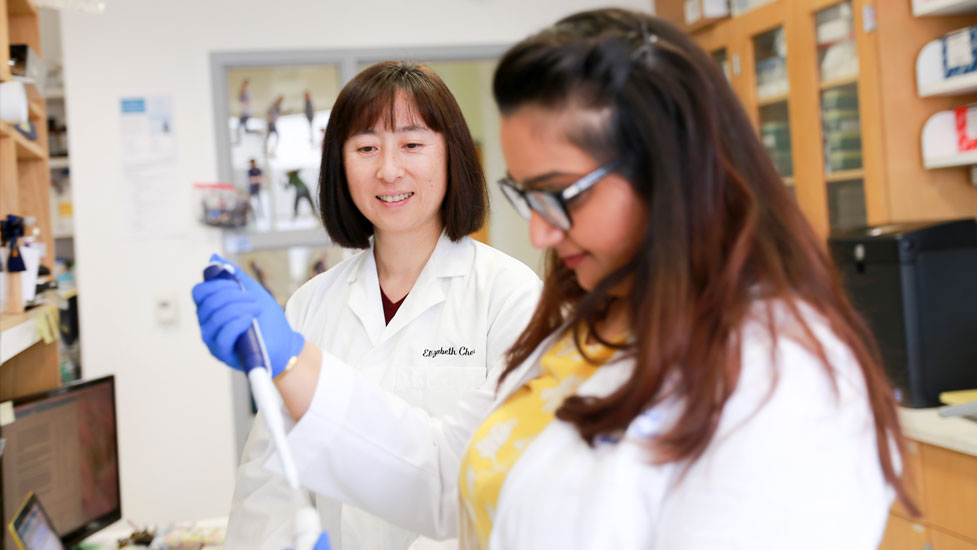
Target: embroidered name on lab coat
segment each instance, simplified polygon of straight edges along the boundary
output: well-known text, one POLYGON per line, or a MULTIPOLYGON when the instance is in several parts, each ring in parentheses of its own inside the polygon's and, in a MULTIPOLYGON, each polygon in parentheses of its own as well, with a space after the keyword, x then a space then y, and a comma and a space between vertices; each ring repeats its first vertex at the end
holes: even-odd
POLYGON ((472 356, 475 354, 475 350, 464 346, 456 347, 453 346, 448 348, 442 347, 435 349, 424 349, 422 353, 422 357, 427 358, 436 358, 439 356, 472 356))

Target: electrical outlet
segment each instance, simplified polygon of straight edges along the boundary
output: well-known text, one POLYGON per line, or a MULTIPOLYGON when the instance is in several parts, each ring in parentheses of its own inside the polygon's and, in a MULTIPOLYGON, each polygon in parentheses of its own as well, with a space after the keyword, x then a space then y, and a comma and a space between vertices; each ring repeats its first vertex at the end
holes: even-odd
POLYGON ((175 293, 164 293, 156 296, 155 301, 155 314, 157 322, 162 325, 174 324, 178 321, 177 300, 175 293))

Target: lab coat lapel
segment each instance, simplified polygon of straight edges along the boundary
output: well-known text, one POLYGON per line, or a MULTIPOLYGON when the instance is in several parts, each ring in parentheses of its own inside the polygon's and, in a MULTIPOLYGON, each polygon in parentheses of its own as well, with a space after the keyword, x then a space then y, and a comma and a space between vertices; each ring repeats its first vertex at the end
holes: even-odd
POLYGON ((447 282, 443 279, 466 274, 474 260, 474 246, 468 238, 453 243, 443 232, 436 246, 403 303, 382 333, 381 341, 391 337, 416 319, 433 306, 445 301, 444 287, 447 282))
POLYGON ((371 248, 363 253, 358 267, 350 275, 348 282, 351 286, 348 304, 350 308, 359 319, 373 346, 378 344, 386 327, 384 319, 373 247, 371 242, 371 248))

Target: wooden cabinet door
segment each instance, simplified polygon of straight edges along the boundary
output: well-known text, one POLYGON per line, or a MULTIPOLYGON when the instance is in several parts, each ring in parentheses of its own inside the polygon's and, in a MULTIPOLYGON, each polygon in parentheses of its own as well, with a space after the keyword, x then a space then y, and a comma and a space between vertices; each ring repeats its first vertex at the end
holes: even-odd
POLYGON ((921 453, 923 468, 923 480, 924 498, 923 502, 927 523, 970 539, 977 540, 977 457, 926 444, 921 444, 921 453))
POLYGON ((927 529, 921 524, 909 521, 897 516, 891 515, 890 516, 879 550, 929 550, 927 536, 927 529))
POLYGON ((794 185, 798 154, 799 109, 805 108, 793 101, 797 86, 790 76, 795 66, 794 21, 791 3, 781 0, 757 8, 734 19, 735 31, 729 40, 741 57, 741 77, 736 89, 749 117, 781 178, 795 196, 794 185))
POLYGON ((907 520, 919 522, 925 521, 926 511, 924 507, 922 486, 923 478, 921 455, 921 444, 911 440, 906 440, 906 451, 903 457, 903 473, 902 480, 910 494, 915 504, 923 513, 923 517, 913 518, 897 500, 893 505, 891 513, 907 520))
POLYGON ((931 529, 929 535, 931 542, 931 550, 977 550, 977 543, 971 542, 942 532, 936 529, 931 529))

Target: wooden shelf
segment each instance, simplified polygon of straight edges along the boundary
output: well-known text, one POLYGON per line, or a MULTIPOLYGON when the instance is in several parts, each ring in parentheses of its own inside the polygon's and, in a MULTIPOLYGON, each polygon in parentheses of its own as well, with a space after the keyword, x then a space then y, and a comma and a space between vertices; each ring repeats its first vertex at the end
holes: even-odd
POLYGON ((977 150, 976 150, 954 155, 931 158, 924 158, 923 163, 925 168, 932 169, 961 166, 977 165, 977 150))
POLYGON ((832 172, 826 175, 826 181, 830 183, 860 179, 864 179, 864 169, 854 169, 852 170, 845 170, 832 172))
POLYGON ((41 305, 22 313, 14 314, 0 313, 0 339, 4 343, 0 348, 0 363, 4 363, 9 359, 41 341, 42 337, 37 325, 37 319, 45 314, 46 310, 54 306, 41 305))
POLYGON ((852 84, 857 84, 858 80, 858 74, 840 78, 822 81, 819 84, 820 91, 852 84))
POLYGON ((789 93, 785 93, 783 94, 779 94, 766 97, 757 97, 757 103, 758 107, 762 107, 779 103, 786 102, 789 97, 789 93))
MULTIPOLYGON (((2 156, 0 170, 0 198, 4 211, 34 218, 41 233, 38 243, 46 247, 49 258, 41 262, 49 268, 55 246, 51 230, 51 184, 47 161, 48 151, 46 105, 35 86, 27 86, 27 117, 35 127, 37 137, 33 140, 27 138, 12 124, 0 122, 0 137, 2 156)), ((47 317, 52 308, 54 317, 53 336, 57 337, 57 309, 46 305, 33 308, 22 314, 0 316, 0 400, 56 388, 60 383, 58 343, 45 343, 47 317)), ((13 81, 19 78, 11 74, 8 47, 10 43, 25 44, 38 54, 42 54, 39 10, 34 0, 3 0, 0 4, 0 81, 13 81)))
POLYGON ((977 13, 977 0, 931 0, 927 1, 919 0, 912 0, 912 7, 913 15, 917 17, 928 16, 936 16, 977 13))
POLYGON ((39 144, 28 139, 22 135, 10 125, 4 122, 0 122, 0 136, 9 137, 15 141, 18 160, 42 160, 46 158, 46 154, 43 149, 39 144))
POLYGON ((7 7, 8 15, 13 17, 18 16, 33 15, 37 16, 37 11, 33 3, 28 0, 8 0, 7 7))
POLYGON ((30 117, 33 119, 39 119, 43 120, 44 114, 43 107, 39 104, 34 102, 30 102, 28 106, 30 117))
POLYGON ((719 22, 729 18, 728 14, 727 16, 717 17, 701 18, 693 23, 685 26, 683 30, 689 34, 693 34, 707 28, 711 27, 719 22))

